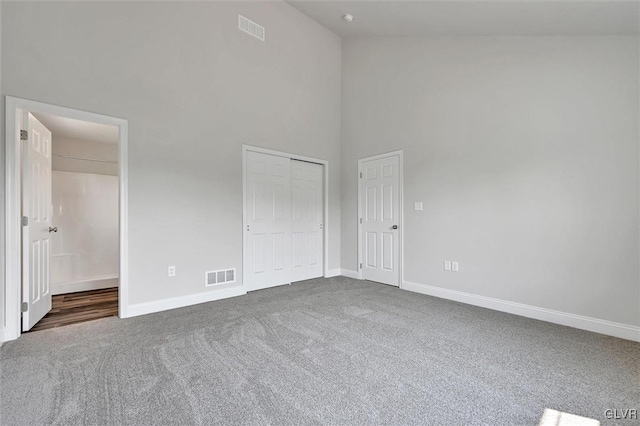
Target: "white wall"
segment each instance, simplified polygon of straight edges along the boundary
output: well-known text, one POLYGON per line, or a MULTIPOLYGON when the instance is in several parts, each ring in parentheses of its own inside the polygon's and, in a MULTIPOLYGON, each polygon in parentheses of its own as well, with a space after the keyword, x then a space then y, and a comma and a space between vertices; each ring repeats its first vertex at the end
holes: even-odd
POLYGON ((118 177, 109 175, 82 173, 54 170, 52 174, 52 201, 53 207, 52 226, 59 228, 56 233, 51 234, 51 265, 50 276, 52 292, 54 294, 116 286, 119 270, 118 191, 118 177))
POLYGON ((203 292, 203 271, 241 267, 241 144, 246 143, 330 160, 330 268, 356 269, 356 160, 361 157, 397 149, 405 149, 406 280, 634 325, 640 324, 638 276, 638 40, 633 37, 573 37, 377 38, 345 39, 342 48, 340 39, 284 3, 159 3, 2 2, 2 93, 129 119, 130 302, 139 303, 203 292), (267 43, 262 43, 236 30, 239 12, 267 28, 267 43), (443 259, 460 261, 462 271, 456 274, 441 271, 443 259), (414 200, 426 203, 423 213, 410 210, 414 200), (177 277, 167 278, 166 266, 177 265, 177 277))
POLYGON ((396 149, 405 149, 405 280, 515 302, 632 325, 640 325, 639 246, 639 43, 637 37, 465 37, 461 38, 352 38, 343 40, 343 169, 342 268, 356 270, 357 192, 356 159, 396 149), (460 261, 459 273, 443 272, 442 261, 460 261), (413 202, 424 201, 424 212, 413 211, 413 202))
MULTIPOLYGON (((0 346, 4 340, 4 331, 6 323, 5 308, 5 294, 6 290, 5 281, 5 247, 4 234, 5 224, 4 220, 5 202, 4 169, 5 160, 4 137, 5 130, 4 123, 4 99, 0 99, 0 142, 0 161, 2 173, 0 173, 0 226, 3 231, 3 236, 0 240, 0 346)), ((2 80, 2 11, 4 2, 0 1, 0 83, 2 80)), ((1 82, 0 84, 0 94, 1 92, 1 82)))
POLYGON ((119 149, 118 144, 104 143, 86 140, 80 140, 69 138, 59 137, 52 133, 52 169, 54 170, 74 172, 79 173, 87 173, 117 176, 119 168, 118 164, 118 153, 119 149), (87 161, 92 159, 97 161, 87 161))
POLYGON ((232 268, 242 271, 242 143, 330 160, 331 173, 329 185, 330 268, 340 268, 340 140, 341 40, 284 2, 136 2, 13 2, 3 4, 2 29, 2 94, 15 96, 125 118, 129 121, 129 227, 130 303, 135 304, 215 290, 204 286, 204 271, 232 268), (266 43, 237 30, 238 12, 266 27, 266 43), (168 265, 176 265, 177 277, 167 278, 168 265))

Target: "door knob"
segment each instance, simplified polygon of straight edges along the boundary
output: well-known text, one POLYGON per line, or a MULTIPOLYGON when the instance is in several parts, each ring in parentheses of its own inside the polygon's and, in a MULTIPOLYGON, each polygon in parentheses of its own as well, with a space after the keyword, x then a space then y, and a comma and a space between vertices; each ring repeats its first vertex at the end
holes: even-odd
POLYGON ((398 225, 394 225, 393 224, 392 229, 397 230, 398 229, 398 225))
POLYGON ((48 229, 49 233, 53 232, 57 232, 58 230, 58 228, 56 227, 49 227, 48 229))

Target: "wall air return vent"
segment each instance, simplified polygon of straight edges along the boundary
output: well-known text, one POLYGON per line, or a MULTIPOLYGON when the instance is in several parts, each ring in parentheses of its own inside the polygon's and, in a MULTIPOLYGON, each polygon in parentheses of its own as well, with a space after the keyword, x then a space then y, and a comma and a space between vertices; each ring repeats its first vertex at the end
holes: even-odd
POLYGON ((209 271, 205 273, 205 285, 210 286, 222 284, 232 283, 236 281, 236 269, 229 269, 227 270, 209 271))
POLYGON ((239 28, 240 30, 249 34, 255 37, 264 42, 265 40, 265 28, 252 21, 241 15, 238 15, 239 28))

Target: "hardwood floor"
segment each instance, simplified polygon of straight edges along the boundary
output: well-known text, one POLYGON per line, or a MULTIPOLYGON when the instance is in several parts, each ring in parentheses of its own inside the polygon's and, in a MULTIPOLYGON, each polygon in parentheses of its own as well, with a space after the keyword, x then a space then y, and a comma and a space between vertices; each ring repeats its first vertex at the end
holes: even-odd
POLYGON ((118 288, 103 289, 52 296, 52 310, 30 330, 30 332, 53 328, 118 315, 118 288))

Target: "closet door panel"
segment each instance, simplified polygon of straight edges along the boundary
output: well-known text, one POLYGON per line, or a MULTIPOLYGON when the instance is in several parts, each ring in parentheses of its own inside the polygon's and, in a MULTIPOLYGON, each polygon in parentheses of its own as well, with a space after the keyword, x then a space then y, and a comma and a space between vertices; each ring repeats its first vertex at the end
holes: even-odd
POLYGON ((247 216, 245 234, 245 246, 247 250, 246 264, 244 270, 244 280, 249 291, 291 283, 291 172, 290 159, 248 151, 246 161, 246 206, 247 216))
POLYGON ((292 224, 294 259, 292 267, 292 281, 299 281, 323 276, 323 196, 323 166, 318 164, 295 160, 291 160, 292 212, 292 224))

